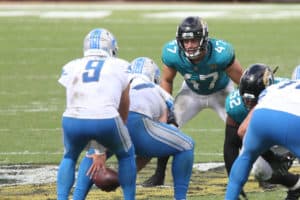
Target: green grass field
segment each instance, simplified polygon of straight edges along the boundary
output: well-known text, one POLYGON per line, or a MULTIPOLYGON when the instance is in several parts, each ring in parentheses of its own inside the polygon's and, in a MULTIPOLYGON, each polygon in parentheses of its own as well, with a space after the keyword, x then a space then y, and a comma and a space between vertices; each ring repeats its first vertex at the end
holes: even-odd
MULTIPOLYGON (((0 7, 0 56, 0 95, 0 164, 59 164, 63 151, 60 120, 65 104, 65 91, 57 82, 62 66, 69 61, 82 56, 82 41, 87 32, 96 27, 108 28, 117 38, 119 45, 119 56, 129 61, 139 56, 147 56, 152 58, 160 65, 160 55, 163 44, 175 38, 176 27, 184 16, 193 15, 203 16, 209 24, 209 36, 226 40, 233 44, 238 59, 245 69, 249 64, 259 62, 280 67, 276 75, 289 78, 294 67, 300 63, 299 35, 300 31, 300 5, 296 4, 193 4, 146 4, 136 5, 137 9, 131 9, 132 5, 110 4, 21 4, 14 4, 10 5, 3 3, 0 7), (101 18, 82 18, 78 13, 99 12, 109 12, 108 16, 101 18), (77 12, 76 17, 64 17, 70 14, 77 12), (62 17, 57 17, 58 14, 66 14, 62 17)), ((224 127, 223 123, 216 114, 209 110, 205 110, 183 127, 183 131, 193 137, 196 141, 195 156, 195 162, 223 161, 222 153, 224 133, 224 127)), ((266 194, 262 193, 252 199, 276 199, 280 193, 282 199, 282 192, 274 191, 266 194)), ((194 199, 222 199, 222 193, 212 197, 200 195, 194 199)), ((175 92, 180 88, 182 77, 176 77, 175 92)))

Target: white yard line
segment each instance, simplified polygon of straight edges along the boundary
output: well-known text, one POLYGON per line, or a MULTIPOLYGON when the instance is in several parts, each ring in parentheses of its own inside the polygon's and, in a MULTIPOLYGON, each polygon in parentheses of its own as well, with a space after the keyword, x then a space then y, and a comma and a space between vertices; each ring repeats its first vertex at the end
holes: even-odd
MULTIPOLYGON (((0 175, 1 179, 0 188, 4 186, 14 185, 37 184, 53 183, 56 182, 57 173, 58 167, 57 165, 45 165, 41 166, 31 165, 0 165, 0 175)), ((210 170, 222 168, 224 167, 224 162, 213 162, 211 163, 195 163, 193 166, 194 170, 198 170, 204 172, 210 170)), ((299 163, 297 159, 292 166, 299 167, 299 163)))
MULTIPOLYGON (((0 184, 0 188, 4 186, 14 185, 37 184, 53 183, 56 182, 57 173, 58 167, 57 165, 46 165, 42 166, 28 165, 0 165, 0 176, 2 180, 0 184)), ((194 169, 202 171, 205 171, 210 170, 214 168, 218 168, 224 166, 224 164, 222 163, 197 163, 199 164, 194 164, 194 169)))

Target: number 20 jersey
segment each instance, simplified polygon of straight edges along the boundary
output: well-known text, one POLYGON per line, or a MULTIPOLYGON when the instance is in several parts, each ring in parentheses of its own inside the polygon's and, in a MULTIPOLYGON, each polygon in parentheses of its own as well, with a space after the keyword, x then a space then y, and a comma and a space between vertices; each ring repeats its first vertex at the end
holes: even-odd
POLYGON ((127 61, 117 58, 112 57, 102 58, 89 56, 78 59, 76 59, 66 64, 63 68, 61 76, 58 81, 66 88, 67 102, 67 107, 63 115, 63 116, 68 117, 91 119, 113 118, 119 115, 118 110, 122 93, 129 83, 129 80, 127 71, 129 64, 127 61))
POLYGON ((208 43, 208 47, 207 52, 203 59, 199 63, 195 64, 191 63, 189 59, 185 55, 183 51, 179 49, 178 45, 176 40, 171 41, 164 46, 162 52, 162 61, 165 65, 174 69, 180 73, 183 77, 189 88, 198 94, 204 95, 208 95, 216 92, 225 88, 227 85, 230 79, 225 71, 233 62, 235 58, 235 54, 232 45, 222 40, 210 38, 208 43))

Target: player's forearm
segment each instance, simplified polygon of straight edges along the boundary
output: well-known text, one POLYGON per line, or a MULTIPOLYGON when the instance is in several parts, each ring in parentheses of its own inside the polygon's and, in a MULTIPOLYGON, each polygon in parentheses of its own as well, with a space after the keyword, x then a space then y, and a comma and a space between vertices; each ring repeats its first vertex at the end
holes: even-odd
POLYGON ((129 106, 130 102, 129 95, 129 88, 130 88, 128 84, 128 87, 123 91, 122 96, 120 101, 119 110, 118 109, 121 119, 122 117, 123 122, 126 123, 127 121, 127 119, 129 111, 129 106))
POLYGON ((172 95, 173 85, 173 81, 162 80, 161 83, 161 87, 167 92, 172 95))

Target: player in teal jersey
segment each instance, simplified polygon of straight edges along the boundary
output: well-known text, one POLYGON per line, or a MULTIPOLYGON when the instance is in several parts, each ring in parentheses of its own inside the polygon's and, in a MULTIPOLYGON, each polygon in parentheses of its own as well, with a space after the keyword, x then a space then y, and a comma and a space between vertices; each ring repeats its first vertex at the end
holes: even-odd
MULTIPOLYGON (((291 166, 294 158, 287 150, 275 145, 274 147, 262 154, 256 161, 253 167, 254 176, 260 181, 260 183, 280 184, 290 189, 286 198, 286 200, 297 200, 300 194, 298 190, 292 190, 299 180, 299 176, 288 172, 289 167, 291 166)), ((226 97, 225 106, 227 114, 226 123, 224 147, 223 151, 224 155, 225 166, 228 174, 229 174, 233 163, 239 154, 239 151, 242 145, 242 140, 238 135, 238 128, 248 114, 252 107, 256 105, 256 101, 248 102, 246 105, 240 94, 239 90, 235 90, 226 97)), ((248 77, 254 84, 253 88, 246 88, 250 91, 256 90, 258 93, 264 89, 267 85, 263 85, 261 81, 267 72, 273 74, 269 67, 263 64, 256 64, 250 66, 242 77, 241 83, 244 80, 243 77, 248 77)), ((286 78, 276 77, 274 80, 274 84, 282 81, 289 80, 286 78)), ((242 195, 246 198, 245 194, 242 190, 242 195)), ((269 84, 273 84, 271 80, 269 84)), ((258 94, 254 94, 256 97, 258 94)))
MULTIPOLYGON (((169 42, 163 47, 162 54, 162 61, 163 63, 161 85, 166 91, 172 94, 173 90, 173 82, 178 72, 184 79, 182 86, 179 92, 176 96, 174 104, 174 114, 175 119, 172 123, 181 127, 194 117, 201 111, 206 108, 213 109, 224 122, 226 115, 224 106, 225 98, 234 88, 234 83, 238 84, 243 71, 242 66, 236 58, 233 46, 229 43, 223 40, 208 37, 208 28, 206 22, 198 16, 192 16, 184 19, 179 25, 177 29, 176 39, 169 42)), ((168 158, 159 158, 156 171, 154 175, 144 182, 144 186, 162 185, 164 181, 165 170, 168 158)))

